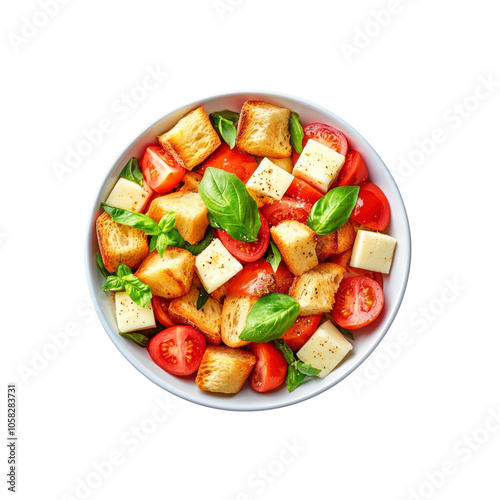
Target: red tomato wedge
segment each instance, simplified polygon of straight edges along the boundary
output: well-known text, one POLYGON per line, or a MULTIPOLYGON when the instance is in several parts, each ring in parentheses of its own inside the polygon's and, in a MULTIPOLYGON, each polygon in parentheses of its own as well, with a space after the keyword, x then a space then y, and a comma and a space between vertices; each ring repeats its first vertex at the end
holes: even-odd
POLYGON ((224 170, 228 172, 233 173, 239 177, 245 184, 258 167, 258 166, 256 161, 253 156, 247 153, 243 152, 236 148, 231 149, 230 146, 223 142, 219 148, 202 164, 198 171, 199 173, 204 174, 207 167, 212 167, 224 170))
POLYGON ((199 368, 206 346, 206 341, 204 336, 199 331, 192 327, 188 326, 173 326, 159 333, 151 339, 148 345, 148 351, 153 361, 164 370, 173 375, 184 376, 192 374, 199 368))
POLYGON ((339 174, 338 182, 338 186, 359 186, 365 182, 368 178, 368 170, 363 160, 357 151, 351 150, 348 154, 345 162, 339 174))
POLYGON ((281 352, 276 348, 272 342, 266 343, 252 343, 248 345, 248 349, 257 357, 257 361, 250 378, 251 388, 258 392, 265 392, 274 389, 282 384, 285 380, 288 368, 287 362, 281 352))
POLYGON ((217 229, 217 234, 220 240, 230 253, 239 260, 243 262, 254 262, 263 256, 267 249, 269 244, 270 234, 269 226, 265 218, 259 213, 261 225, 257 235, 258 240, 255 242, 245 242, 234 239, 225 231, 217 229))
POLYGON ((235 296, 241 295, 262 296, 271 293, 279 293, 286 294, 291 286, 295 276, 288 270, 284 263, 280 263, 275 274, 270 264, 262 258, 254 262, 245 265, 243 269, 228 283, 227 290, 227 294, 235 296))
POLYGON ((382 289, 383 287, 383 275, 380 273, 353 267, 349 265, 352 253, 352 248, 342 253, 333 256, 328 260, 342 266, 346 270, 343 279, 358 276, 365 276, 375 280, 379 284, 382 289))
POLYGON ((281 200, 265 205, 261 210, 263 215, 271 226, 275 226, 284 220, 288 220, 292 219, 302 223, 306 223, 310 211, 312 207, 312 204, 305 201, 301 201, 287 196, 284 196, 281 200))
POLYGON ((367 277, 352 277, 343 279, 335 296, 335 303, 332 312, 333 319, 342 327, 350 329, 358 329, 367 325, 374 321, 379 315, 382 310, 384 303, 384 295, 382 289, 376 281, 367 277))
MULTIPOLYGON (((345 156, 346 156, 348 151, 348 144, 347 139, 343 132, 329 125, 317 122, 307 125, 304 129, 303 148, 306 145, 308 140, 312 139, 319 142, 345 156)), ((295 164, 299 156, 293 149, 293 164, 295 164)))
POLYGON ((322 197, 325 195, 304 181, 298 178, 294 178, 294 179, 286 192, 286 194, 298 200, 301 200, 312 205, 322 197))
POLYGON ((390 218, 390 208, 388 200, 382 190, 377 186, 369 181, 361 185, 356 204, 351 214, 351 219, 374 230, 383 231, 388 225, 390 218))
POLYGON ((293 351, 296 351, 303 347, 303 346, 317 329, 321 320, 321 314, 315 314, 317 315, 303 316, 299 316, 295 322, 281 337, 293 351))
POLYGON ((163 326, 167 327, 171 327, 177 325, 171 319, 168 314, 168 309, 170 301, 162 297, 157 296, 153 296, 152 301, 152 305, 154 314, 156 318, 163 326))
POLYGON ((161 147, 155 146, 149 146, 146 150, 141 162, 142 166, 142 170, 145 178, 150 187, 159 193, 165 193, 173 188, 183 179, 186 169, 178 163, 176 159, 171 155, 165 152, 161 147))

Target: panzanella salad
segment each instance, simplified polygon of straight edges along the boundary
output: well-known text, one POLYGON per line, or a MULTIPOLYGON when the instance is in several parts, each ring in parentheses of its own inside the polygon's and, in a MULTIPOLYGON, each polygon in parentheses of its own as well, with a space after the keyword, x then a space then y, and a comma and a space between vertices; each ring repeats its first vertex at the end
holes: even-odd
POLYGON ((250 100, 238 111, 221 110, 208 115, 201 106, 188 114, 169 130, 157 137, 157 144, 147 147, 141 159, 131 157, 104 203, 95 225, 100 251, 96 261, 106 279, 103 287, 114 301, 118 333, 148 351, 154 363, 173 376, 196 375, 196 384, 203 391, 236 394, 248 380, 253 390, 263 393, 285 385, 291 392, 308 377, 326 377, 352 350, 356 331, 374 321, 384 308, 383 275, 389 273, 397 240, 383 232, 390 221, 390 206, 381 188, 369 181, 369 171, 358 151, 350 149, 345 133, 325 123, 302 124, 298 113, 271 103, 250 100))

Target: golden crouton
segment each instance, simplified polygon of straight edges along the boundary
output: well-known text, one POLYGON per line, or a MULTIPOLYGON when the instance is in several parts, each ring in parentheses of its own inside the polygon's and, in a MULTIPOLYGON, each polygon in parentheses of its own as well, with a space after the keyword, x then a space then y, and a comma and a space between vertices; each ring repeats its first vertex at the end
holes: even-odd
POLYGON ((144 260, 135 274, 143 283, 149 285, 153 294, 169 299, 183 296, 189 292, 193 281, 195 257, 189 251, 173 247, 167 247, 162 258, 156 250, 148 255, 144 260))
POLYGON ((289 121, 291 110, 265 102, 250 100, 244 103, 241 112, 238 127, 236 144, 238 148, 250 154, 257 156, 273 158, 284 158, 291 155, 292 149, 290 144, 289 121))
POLYGON ((299 316, 305 316, 315 314, 326 313, 331 311, 335 302, 335 294, 337 291, 344 274, 344 268, 336 264, 326 262, 318 265, 313 269, 303 274, 295 279, 289 292, 290 296, 294 298, 299 303, 300 309, 299 316))
POLYGON ((203 175, 197 172, 193 172, 187 171, 183 178, 183 185, 179 188, 177 192, 198 192, 199 186, 203 177, 203 175))
POLYGON ((106 211, 97 218, 96 227, 98 243, 105 268, 111 273, 116 271, 119 262, 133 269, 137 268, 141 261, 148 255, 149 251, 148 243, 146 234, 141 230, 117 223, 112 218, 106 211))
POLYGON ((316 253, 319 259, 326 259, 336 254, 339 254, 349 249, 353 246, 356 235, 356 232, 352 223, 349 219, 349 221, 336 231, 328 235, 317 235, 316 253))
POLYGON ((257 300, 257 297, 245 296, 239 297, 228 297, 224 302, 222 310, 221 332, 222 340, 228 347, 240 347, 250 343, 247 341, 243 341, 239 339, 239 336, 243 330, 246 324, 248 313, 257 300))
POLYGON ((184 117, 170 130, 157 137, 160 145, 168 152, 170 145, 179 156, 188 170, 191 170, 202 162, 220 146, 221 141, 213 127, 208 116, 203 108, 199 107, 188 114, 184 117))
POLYGON ((286 220, 270 229, 272 238, 279 250, 284 261, 291 272, 297 276, 315 267, 318 263, 316 252, 315 234, 307 225, 294 220, 286 220))
POLYGON ((239 349, 234 349, 222 346, 212 346, 208 345, 204 354, 196 378, 196 383, 200 389, 211 392, 229 394, 237 394, 249 376, 256 361, 256 357, 252 353, 239 349))

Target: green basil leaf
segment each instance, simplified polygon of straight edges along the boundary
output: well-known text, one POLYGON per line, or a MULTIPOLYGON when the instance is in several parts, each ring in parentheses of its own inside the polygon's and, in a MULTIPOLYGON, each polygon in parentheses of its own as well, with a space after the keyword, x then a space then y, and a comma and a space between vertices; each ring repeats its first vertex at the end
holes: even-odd
POLYGON ((149 251, 152 252, 156 249, 158 236, 152 236, 150 240, 149 247, 149 251))
POLYGON ((128 275, 123 278, 125 287, 125 290, 132 300, 136 303, 142 307, 145 307, 152 298, 152 293, 150 287, 142 282, 140 279, 133 275, 128 275))
POLYGON ((164 234, 163 233, 157 236, 156 249, 161 258, 162 257, 163 257, 166 247, 170 245, 169 244, 168 237, 164 234))
POLYGON ((242 241, 252 242, 258 240, 257 236, 261 224, 256 202, 247 191, 245 185, 236 175, 217 168, 208 167, 199 186, 199 193, 212 218, 219 227, 224 229, 232 238, 242 241))
POLYGON ((133 227, 142 230, 148 235, 157 235, 161 233, 159 225, 152 219, 146 215, 110 206, 103 203, 102 204, 103 209, 112 217, 115 222, 133 227))
POLYGON ((289 365, 295 363, 295 357, 292 350, 291 349, 282 338, 280 338, 275 340, 274 339, 274 343, 277 348, 281 351, 285 358, 285 359, 289 365))
POLYGON ((126 165, 122 170, 120 174, 120 177, 124 178, 137 184, 142 187, 143 183, 143 175, 138 163, 137 157, 132 157, 126 165))
POLYGON ((230 121, 234 124, 239 121, 239 114, 235 112, 228 110, 224 110, 222 111, 217 112, 210 114, 210 118, 215 115, 219 115, 223 118, 230 121))
POLYGON ((281 337, 286 330, 292 326, 299 314, 299 305, 297 301, 288 295, 275 293, 271 293, 258 299, 256 303, 252 306, 248 315, 245 327, 239 336, 241 340, 261 343, 270 341, 281 337))
POLYGON ((334 322, 335 325, 338 330, 345 336, 346 336, 351 339, 354 340, 354 336, 352 331, 341 326, 334 322))
POLYGON ((210 117, 211 122, 214 128, 222 139, 233 149, 235 145, 236 141, 237 131, 235 126, 232 120, 227 119, 219 113, 212 113, 210 117))
POLYGON ((208 217, 209 223, 212 228, 219 229, 223 229, 222 226, 221 226, 215 221, 210 213, 208 213, 208 217))
POLYGON ((306 377, 306 375, 299 372, 293 365, 289 365, 285 381, 287 387, 289 392, 292 392, 296 388, 303 382, 306 377))
POLYGON ((301 154, 303 150, 302 142, 304 135, 303 129, 300 120, 299 116, 296 112, 292 112, 290 116, 289 122, 290 136, 290 141, 292 146, 298 154, 301 154))
POLYGON ((277 272, 278 267, 282 259, 281 254, 279 250, 274 243, 270 240, 270 246, 265 260, 270 264, 274 272, 277 272))
POLYGON ((101 256, 100 254, 96 254, 96 262, 98 267, 103 275, 107 278, 107 277, 112 275, 114 273, 109 273, 105 267, 101 256))
POLYGON ((172 230, 175 226, 175 213, 176 212, 172 211, 165 215, 161 218, 158 224, 162 232, 165 233, 172 230))
POLYGON ((199 293, 196 306, 197 310, 199 310, 205 305, 208 300, 210 296, 210 294, 203 288, 202 288, 199 293))
POLYGON ((320 369, 314 368, 309 364, 306 364, 300 361, 296 361, 296 366, 299 372, 307 376, 314 376, 318 375, 321 371, 320 369))
POLYGON ((185 242, 183 248, 187 250, 196 256, 209 246, 212 241, 214 233, 214 229, 211 227, 209 227, 206 232, 204 238, 198 243, 194 245, 187 242, 185 242))
POLYGON ((117 276, 110 275, 107 279, 103 287, 103 291, 109 290, 110 291, 118 291, 123 290, 124 286, 124 279, 117 276))
POLYGON ((359 191, 359 186, 341 186, 331 190, 314 204, 307 220, 308 226, 319 235, 326 235, 335 232, 347 222, 356 203, 359 191))
POLYGON ((139 332, 123 333, 120 332, 120 335, 127 338, 136 344, 142 347, 147 347, 149 340, 147 336, 140 333, 139 332))
POLYGON ((132 274, 132 270, 127 266, 121 263, 120 262, 117 268, 117 272, 116 273, 118 277, 122 278, 128 275, 132 274))

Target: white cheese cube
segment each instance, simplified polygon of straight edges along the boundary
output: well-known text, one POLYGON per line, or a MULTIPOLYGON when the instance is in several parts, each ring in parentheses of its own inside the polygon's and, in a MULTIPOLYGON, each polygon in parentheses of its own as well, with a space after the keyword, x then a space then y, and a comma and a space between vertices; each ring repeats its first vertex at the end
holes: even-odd
POLYGON ((269 158, 270 161, 274 164, 278 166, 287 172, 291 174, 293 169, 293 166, 292 157, 288 157, 284 158, 278 159, 273 158, 269 158))
POLYGON ((336 178, 345 161, 345 157, 334 150, 316 141, 309 139, 294 167, 292 173, 295 176, 307 182, 324 193, 326 193, 336 178))
POLYGON ((209 246, 196 257, 195 264, 199 277, 206 291, 211 293, 225 283, 243 269, 243 267, 238 260, 234 258, 228 250, 224 246, 219 239, 214 239, 209 246))
POLYGON ((396 239, 388 235, 380 233, 362 230, 358 230, 356 236, 352 250, 350 266, 386 274, 389 273, 396 245, 396 239))
POLYGON ((153 191, 145 181, 143 181, 143 187, 127 179, 120 178, 115 185, 105 202, 107 205, 135 212, 141 212, 150 198, 153 191))
POLYGON ((261 207, 264 203, 268 202, 281 200, 283 196, 288 189, 294 178, 291 174, 275 164, 267 158, 264 158, 258 167, 247 182, 246 185, 248 191, 261 207))
POLYGON ((144 308, 134 302, 126 292, 117 292, 115 295, 115 308, 118 330, 119 332, 124 333, 155 327, 156 325, 155 318, 151 303, 150 301, 144 308))
POLYGON ((312 367, 322 370, 317 376, 324 379, 342 360, 353 347, 330 321, 326 321, 321 325, 305 344, 297 353, 297 357, 306 364, 310 364, 312 367))

